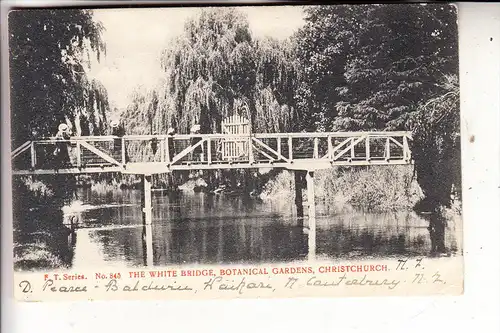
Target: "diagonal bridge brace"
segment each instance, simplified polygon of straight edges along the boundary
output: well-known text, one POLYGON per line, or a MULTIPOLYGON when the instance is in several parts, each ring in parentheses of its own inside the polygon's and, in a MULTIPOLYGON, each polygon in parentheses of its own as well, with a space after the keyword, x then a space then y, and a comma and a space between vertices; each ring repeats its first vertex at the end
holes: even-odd
MULTIPOLYGON (((353 147, 354 147, 359 143, 367 138, 367 136, 365 135, 363 135, 358 138, 358 139, 354 141, 336 155, 334 154, 332 154, 332 160, 335 161, 347 152, 353 147)), ((340 146, 344 144, 343 142, 340 146)), ((350 141, 350 138, 349 139, 350 141)))
POLYGON ((177 162, 184 157, 195 150, 198 146, 200 146, 205 142, 207 141, 207 138, 202 138, 201 140, 194 145, 188 147, 174 157, 170 163, 171 164, 173 164, 177 162))
MULTIPOLYGON (((122 164, 104 152, 98 149, 92 145, 87 142, 81 140, 80 145, 83 147, 87 149, 98 156, 110 163, 118 166, 122 166, 122 164)), ((126 149, 123 146, 122 149, 126 149)))
POLYGON ((331 142, 332 137, 329 137, 328 140, 328 153, 324 155, 321 159, 329 159, 333 160, 333 157, 337 151, 347 144, 347 143, 352 142, 352 138, 350 137, 345 139, 345 140, 338 144, 334 147, 333 146, 331 142))
POLYGON ((18 156, 29 148, 32 142, 31 141, 27 141, 24 143, 13 151, 12 150, 11 157, 12 159, 16 158, 18 156))
POLYGON ((287 163, 291 163, 291 160, 287 158, 286 158, 281 154, 267 145, 261 141, 254 137, 252 137, 252 141, 256 142, 257 143, 261 146, 277 156, 279 158, 287 162, 287 163))

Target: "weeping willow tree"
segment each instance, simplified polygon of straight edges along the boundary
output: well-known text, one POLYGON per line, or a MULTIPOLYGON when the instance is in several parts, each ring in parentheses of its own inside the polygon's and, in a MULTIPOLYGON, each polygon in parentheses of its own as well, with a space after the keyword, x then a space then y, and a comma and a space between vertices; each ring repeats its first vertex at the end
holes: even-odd
POLYGON ((300 74, 298 65, 296 59, 294 45, 290 39, 280 41, 270 38, 255 41, 257 73, 256 91, 254 96, 255 100, 255 115, 254 117, 255 131, 262 132, 285 132, 297 129, 293 121, 296 117, 294 98, 300 74))
MULTIPOLYGON (((131 135, 151 134, 160 133, 157 119, 160 115, 158 108, 159 101, 157 89, 148 89, 138 85, 130 95, 130 102, 122 114, 122 118, 126 119, 125 125, 126 127, 126 134, 131 135)), ((137 141, 130 141, 127 147, 128 154, 138 160, 142 160, 143 161, 151 158, 153 154, 150 148, 146 141, 139 142, 137 141)))
POLYGON ((93 79, 88 81, 84 78, 81 79, 84 81, 82 93, 83 97, 83 103, 72 108, 72 114, 68 117, 66 117, 66 122, 70 122, 74 127, 76 135, 99 135, 105 133, 108 126, 108 116, 110 109, 107 90, 100 81, 93 79))
POLYGON ((158 108, 154 118, 157 122, 158 130, 162 131, 171 126, 181 133, 187 133, 194 123, 200 123, 202 133, 220 132, 222 119, 233 114, 238 114, 250 120, 253 131, 286 131, 291 123, 293 104, 293 87, 296 71, 294 67, 292 49, 289 42, 279 42, 271 39, 257 40, 253 39, 247 19, 244 14, 233 8, 204 9, 198 17, 190 19, 185 25, 184 33, 171 42, 169 47, 162 52, 161 65, 165 73, 165 78, 158 99, 158 108))
POLYGON ((136 89, 131 99, 131 103, 123 117, 131 133, 144 134, 156 132, 165 133, 169 127, 174 127, 178 133, 189 133, 189 129, 196 123, 200 124, 202 133, 213 133, 221 131, 221 123, 224 118, 236 114, 246 117, 251 121, 253 132, 273 131, 277 132, 290 130, 295 112, 294 103, 294 95, 298 74, 293 45, 291 40, 278 41, 271 38, 253 39, 246 17, 235 8, 205 9, 199 16, 186 22, 183 34, 172 40, 161 55, 161 68, 165 75, 156 87, 148 91, 144 89, 136 89))
POLYGON ((162 52, 161 65, 165 73, 165 81, 164 92, 166 98, 162 99, 162 111, 169 113, 167 118, 178 131, 186 133, 194 123, 199 123, 203 133, 220 131, 220 123, 222 118, 232 113, 235 108, 245 116, 251 116, 249 111, 252 107, 251 98, 255 84, 255 62, 252 52, 252 39, 247 22, 242 14, 234 9, 209 9, 203 11, 198 18, 190 19, 185 25, 183 34, 172 41, 167 49, 162 52))

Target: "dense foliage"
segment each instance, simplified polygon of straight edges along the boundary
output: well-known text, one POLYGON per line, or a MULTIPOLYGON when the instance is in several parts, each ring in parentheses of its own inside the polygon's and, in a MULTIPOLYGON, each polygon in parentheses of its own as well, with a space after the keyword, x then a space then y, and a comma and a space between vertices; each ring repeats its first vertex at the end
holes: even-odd
POLYGON ((412 130, 414 138, 412 147, 419 184, 433 205, 449 205, 451 188, 460 189, 460 165, 458 83, 458 38, 456 8, 452 5, 409 5, 385 4, 381 5, 333 6, 306 7, 306 24, 295 36, 299 58, 304 67, 304 79, 297 94, 297 106, 308 130, 412 130))
POLYGON ((452 203, 450 194, 461 200, 461 157, 459 103, 459 89, 457 76, 446 76, 443 85, 446 89, 444 93, 419 106, 417 110, 409 116, 408 125, 413 134, 412 151, 419 183, 426 197, 426 208, 434 209, 440 205, 448 206, 452 203))
POLYGON ((24 10, 14 11, 9 14, 9 42, 11 91, 10 96, 13 146, 17 146, 27 140, 54 135, 59 124, 63 122, 68 123, 76 134, 100 134, 106 123, 106 112, 109 107, 106 89, 98 82, 89 78, 87 74, 91 59, 95 55, 99 60, 106 48, 101 36, 103 26, 93 21, 91 11, 77 9, 53 10, 24 10))
POLYGON ((306 25, 297 33, 299 56, 304 66, 305 87, 297 93, 302 113, 313 112, 315 123, 311 126, 334 130, 402 129, 406 127, 406 115, 416 110, 420 104, 444 92, 446 88, 439 84, 445 75, 458 73, 458 38, 455 7, 451 5, 408 5, 387 4, 383 5, 306 7, 306 25))

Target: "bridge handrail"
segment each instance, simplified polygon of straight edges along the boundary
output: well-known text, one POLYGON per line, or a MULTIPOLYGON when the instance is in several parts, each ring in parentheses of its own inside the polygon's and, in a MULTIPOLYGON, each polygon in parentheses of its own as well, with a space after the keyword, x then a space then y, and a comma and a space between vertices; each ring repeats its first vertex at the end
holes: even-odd
POLYGON ((177 134, 174 136, 170 136, 165 134, 153 135, 126 135, 122 137, 109 135, 103 136, 76 136, 72 137, 68 140, 62 140, 51 137, 32 141, 39 144, 45 143, 50 144, 56 142, 95 141, 107 141, 119 139, 130 140, 150 140, 155 138, 160 139, 171 138, 179 140, 195 138, 229 139, 254 137, 259 139, 268 138, 312 138, 345 137, 360 137, 367 136, 372 138, 381 137, 379 138, 396 137, 406 137, 411 140, 412 139, 411 132, 407 131, 400 131, 388 132, 381 131, 377 132, 306 132, 284 133, 252 133, 251 135, 245 134, 223 134, 219 133, 209 134, 177 134))

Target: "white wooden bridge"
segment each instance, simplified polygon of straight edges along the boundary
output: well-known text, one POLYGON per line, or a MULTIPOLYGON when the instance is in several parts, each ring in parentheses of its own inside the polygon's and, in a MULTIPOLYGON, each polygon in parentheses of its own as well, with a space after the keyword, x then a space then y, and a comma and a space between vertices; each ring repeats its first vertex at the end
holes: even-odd
POLYGON ((73 137, 68 140, 58 140, 51 138, 26 142, 14 150, 12 156, 13 175, 72 174, 114 172, 151 175, 171 172, 177 170, 233 169, 238 168, 283 168, 293 170, 318 170, 340 165, 347 166, 407 164, 411 163, 411 154, 408 142, 412 138, 409 132, 331 132, 329 133, 312 133, 210 134, 168 136, 164 135, 130 135, 121 137, 105 136, 91 136, 73 137), (53 154, 57 144, 67 144, 70 158, 65 165, 57 165, 53 154))
POLYGON ((83 174, 90 173, 116 172, 143 175, 143 184, 144 220, 146 224, 151 224, 151 175, 156 174, 167 173, 179 170, 234 169, 243 168, 278 168, 305 171, 309 206, 309 218, 315 218, 314 199, 314 171, 339 166, 368 166, 399 165, 412 163, 409 141, 411 137, 410 132, 340 132, 318 133, 252 133, 245 131, 227 131, 223 134, 159 135, 93 136, 72 137, 68 140, 58 140, 51 138, 26 142, 11 152, 13 175, 83 174), (63 164, 57 163, 53 153, 57 146, 62 144, 67 146, 70 159, 63 164))

